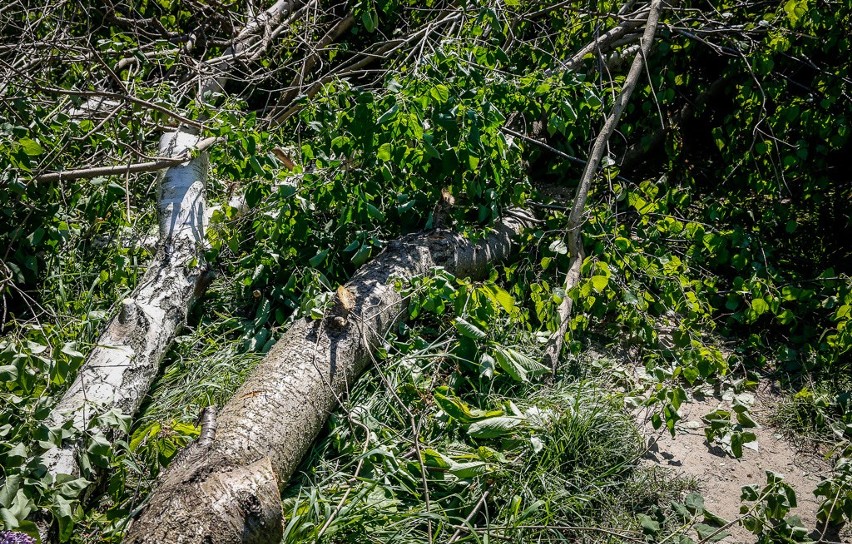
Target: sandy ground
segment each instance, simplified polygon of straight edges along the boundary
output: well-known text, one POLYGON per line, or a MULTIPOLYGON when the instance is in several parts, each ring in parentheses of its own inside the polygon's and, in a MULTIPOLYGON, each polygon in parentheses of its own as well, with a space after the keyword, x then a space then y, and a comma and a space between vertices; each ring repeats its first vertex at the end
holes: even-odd
MULTIPOLYGON (((765 470, 771 470, 784 476, 784 480, 796 490, 798 505, 791 513, 799 516, 806 527, 813 530, 817 525, 816 514, 819 504, 813 492, 818 482, 830 473, 830 466, 818 455, 799 451, 767 423, 776 399, 765 383, 754 393, 737 394, 738 401, 751 406, 750 412, 760 427, 754 431, 758 438, 756 449, 753 444, 745 449, 742 458, 738 460, 726 454, 721 448, 709 445, 705 439, 703 416, 718 408, 731 410, 734 394, 714 395, 710 392, 692 399, 678 410, 682 418, 677 427, 677 436, 673 439, 667 431, 654 431, 646 412, 637 412, 637 420, 649 446, 649 451, 644 461, 669 468, 678 473, 697 479, 708 510, 729 521, 739 517, 741 487, 750 484, 765 485, 766 479, 765 470)), ((721 542, 727 543, 755 543, 757 538, 737 524, 730 529, 731 535, 721 542)), ((825 534, 822 542, 852 543, 852 528, 846 527, 838 534, 825 534)), ((812 538, 818 539, 820 534, 814 531, 812 538)))

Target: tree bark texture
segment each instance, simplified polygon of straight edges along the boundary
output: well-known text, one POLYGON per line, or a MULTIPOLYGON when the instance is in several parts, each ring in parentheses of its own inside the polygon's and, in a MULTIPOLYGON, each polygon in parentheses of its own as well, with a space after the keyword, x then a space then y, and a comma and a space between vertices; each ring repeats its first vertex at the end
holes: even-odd
MULTIPOLYGON (((159 365, 176 333, 184 324, 202 274, 199 250, 204 239, 205 189, 208 161, 207 154, 203 152, 183 165, 169 168, 159 183, 159 222, 160 240, 154 260, 130 296, 121 302, 119 311, 111 320, 81 368, 72 384, 52 412, 49 421, 52 426, 59 426, 70 418, 76 428, 87 429, 94 416, 114 408, 130 414, 136 412, 158 371, 159 365)), ((74 474, 78 472, 73 443, 44 453, 47 467, 51 474, 74 474)), ((160 154, 169 157, 182 156, 197 143, 199 137, 183 132, 164 134, 160 142, 160 154)))
MULTIPOLYGON (((204 139, 180 130, 162 135, 159 156, 167 158, 184 158, 195 148, 196 158, 182 164, 170 166, 161 180, 158 198, 160 241, 155 259, 130 297, 122 301, 120 311, 110 322, 69 389, 52 412, 49 421, 54 426, 62 425, 69 417, 77 428, 86 429, 94 415, 115 408, 127 414, 135 413, 157 374, 160 363, 178 331, 183 327, 194 300, 202 295, 206 287, 202 274, 200 250, 204 241, 206 186, 208 159, 205 149, 216 140, 204 139)), ((228 75, 234 66, 234 59, 259 30, 266 29, 292 10, 294 0, 279 0, 245 26, 226 53, 225 62, 199 83, 199 99, 204 101, 208 92, 222 92, 228 75)), ((73 444, 46 451, 45 462, 50 474, 77 474, 79 470, 76 463, 73 444)), ((203 125, 181 117, 181 121, 200 129, 203 125)), ((101 101, 88 109, 102 107, 104 96, 99 96, 101 101)), ((62 172, 47 175, 58 179, 62 179, 62 172)))
POLYGON ((388 248, 370 264, 362 268, 338 293, 338 303, 323 320, 303 319, 295 322, 222 410, 215 439, 205 444, 193 443, 164 473, 146 508, 130 528, 127 543, 195 543, 214 544, 260 542, 279 542, 283 533, 280 492, 343 395, 370 362, 370 351, 405 315, 407 305, 393 286, 395 278, 407 279, 441 266, 457 276, 482 277, 490 264, 510 255, 512 237, 525 226, 523 220, 510 215, 486 238, 476 243, 448 231, 435 231, 404 237, 389 244, 388 248), (349 302, 340 299, 344 293, 349 302))

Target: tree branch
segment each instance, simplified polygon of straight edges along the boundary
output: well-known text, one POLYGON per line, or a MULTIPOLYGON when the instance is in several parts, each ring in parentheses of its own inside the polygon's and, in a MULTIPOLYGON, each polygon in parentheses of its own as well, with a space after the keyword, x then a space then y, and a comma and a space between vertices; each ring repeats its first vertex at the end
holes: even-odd
POLYGON ((178 157, 160 157, 148 162, 119 165, 75 169, 49 173, 36 176, 32 180, 39 182, 48 182, 67 181, 79 179, 89 179, 101 176, 120 175, 134 173, 155 172, 165 168, 182 164, 189 160, 191 152, 202 152, 214 144, 225 139, 218 137, 209 137, 199 142, 197 146, 178 157))
MULTIPOLYGON (((602 34, 581 49, 568 60, 560 65, 560 69, 564 71, 575 71, 585 57, 599 50, 607 49, 611 47, 622 38, 629 34, 643 23, 642 18, 632 18, 626 20, 619 25, 602 34)), ((644 8, 638 11, 633 15, 640 16, 647 12, 644 8)), ((544 73, 551 75, 554 70, 549 70, 544 73)))
POLYGON ((129 95, 107 91, 89 91, 57 88, 53 87, 47 87, 34 83, 35 90, 48 93, 72 96, 77 96, 90 98, 99 97, 109 98, 117 100, 129 102, 160 113, 176 120, 188 126, 198 129, 204 129, 204 124, 195 120, 190 119, 163 106, 129 95))
POLYGON ((642 72, 643 60, 649 53, 656 31, 663 0, 652 0, 644 33, 642 37, 640 50, 635 56, 623 86, 603 127, 595 139, 589 158, 576 191, 573 205, 568 220, 568 244, 571 260, 564 287, 566 294, 558 308, 559 322, 557 329, 548 341, 545 351, 545 358, 549 360, 554 375, 558 367, 558 359, 568 327, 573 301, 567 293, 579 283, 581 266, 584 259, 584 252, 582 244, 582 227, 586 202, 592 181, 596 175, 608 142, 616 127, 642 72))

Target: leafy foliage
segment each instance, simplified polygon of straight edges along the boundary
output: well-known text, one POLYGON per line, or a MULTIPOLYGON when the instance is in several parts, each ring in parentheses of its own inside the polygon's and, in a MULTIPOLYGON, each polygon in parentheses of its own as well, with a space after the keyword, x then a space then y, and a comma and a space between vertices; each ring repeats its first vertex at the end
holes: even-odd
MULTIPOLYGON (((223 402, 258 358, 297 315, 321 316, 331 291, 399 234, 441 225, 478 237, 508 206, 537 206, 542 222, 524 236, 520 257, 479 284, 438 271, 397 287, 409 298, 409 320, 379 353, 386 370, 359 385, 310 458, 298 488, 289 489, 287 538, 354 539, 368 530, 422 540, 426 526, 452 535, 471 513, 469 540, 485 525, 515 540, 579 538, 582 529, 529 528, 579 522, 661 539, 689 520, 703 539, 720 528, 697 498, 668 497, 669 488, 643 490, 631 428, 596 377, 566 366, 552 388, 540 386, 539 348, 557 324, 556 307, 568 296, 575 302, 567 345, 573 357, 601 340, 641 364, 655 383, 638 400, 655 408, 654 425, 675 432, 679 409, 694 386, 752 389, 761 375, 773 375, 791 397, 781 413, 789 428, 829 442, 838 468, 817 490, 824 520, 850 520, 848 473, 852 418, 849 401, 852 298, 848 167, 850 103, 850 7, 845 1, 717 2, 712 13, 695 1, 667 11, 642 84, 621 122, 588 203, 582 281, 568 293, 561 286, 570 258, 565 242, 565 206, 592 137, 622 78, 611 49, 575 63, 570 57, 602 32, 621 23, 620 4, 606 0, 587 6, 557 3, 361 1, 337 5, 286 22, 274 39, 253 42, 224 92, 192 99, 206 69, 221 62, 239 21, 239 2, 135 2, 121 6, 51 1, 35 19, 22 1, 0 10, 3 35, 27 37, 1 49, 0 128, 0 288, 3 338, 0 342, 0 518, 4 528, 31 531, 37 509, 53 513, 62 539, 117 539, 156 474, 198 431, 193 421, 200 407, 223 402), (208 199, 221 205, 211 218, 206 259, 221 277, 191 320, 192 330, 177 340, 150 401, 132 427, 124 414, 105 414, 93 429, 47 428, 42 422, 89 352, 115 303, 135 286, 152 248, 154 174, 115 175, 77 181, 44 182, 44 172, 152 158, 159 133, 180 121, 203 125, 202 134, 225 139, 212 148, 208 199), (84 476, 53 482, 43 475, 41 455, 49 445, 82 437, 84 476), (315 49, 318 69, 303 74, 311 48, 351 12, 354 21, 333 41, 315 49), (231 204, 242 194, 249 211, 231 204), (449 194, 454 206, 435 206, 449 194)), ((773 476, 765 488, 748 490, 750 528, 762 538, 798 538, 786 485, 773 476)), ((753 437, 751 416, 740 406, 707 415, 706 435, 736 457, 753 437)))

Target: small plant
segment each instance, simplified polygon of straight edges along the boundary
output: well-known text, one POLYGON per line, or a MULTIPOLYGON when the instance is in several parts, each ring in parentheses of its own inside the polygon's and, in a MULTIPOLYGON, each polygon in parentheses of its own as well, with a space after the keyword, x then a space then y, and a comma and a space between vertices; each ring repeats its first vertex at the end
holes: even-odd
POLYGON ((814 493, 818 497, 825 497, 817 514, 819 521, 823 523, 833 523, 852 522, 852 459, 846 457, 839 461, 832 476, 819 483, 814 493))
POLYGON ((741 523, 748 530, 758 536, 758 544, 769 543, 793 543, 812 542, 808 535, 808 530, 802 524, 798 516, 794 515, 788 516, 789 511, 797 506, 796 495, 792 487, 783 481, 783 476, 774 472, 766 470, 767 484, 762 488, 756 484, 742 487, 741 501, 753 503, 751 505, 743 504, 740 509, 742 516, 741 523))
POLYGON ((730 526, 728 522, 706 509, 703 496, 697 492, 691 492, 681 501, 671 501, 671 513, 667 520, 662 511, 658 511, 656 519, 642 513, 638 517, 644 533, 648 536, 653 537, 659 542, 671 541, 680 544, 694 544, 694 540, 685 534, 688 529, 695 529, 701 543, 708 543, 717 542, 731 535, 725 529, 730 526), (678 528, 668 534, 664 529, 666 521, 678 528))
POLYGON ((708 443, 719 445, 730 455, 736 458, 742 457, 744 445, 758 440, 753 432, 745 430, 757 427, 757 423, 752 419, 746 406, 735 400, 733 410, 736 416, 736 423, 730 422, 731 412, 727 410, 717 409, 704 416, 706 424, 705 433, 708 443))

